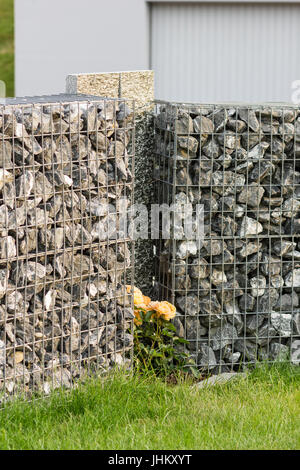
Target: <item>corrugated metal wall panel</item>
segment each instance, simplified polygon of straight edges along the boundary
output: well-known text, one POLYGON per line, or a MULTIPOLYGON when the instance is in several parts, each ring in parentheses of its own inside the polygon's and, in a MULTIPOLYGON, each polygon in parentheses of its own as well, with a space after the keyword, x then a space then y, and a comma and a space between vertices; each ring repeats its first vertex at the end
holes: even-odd
POLYGON ((153 3, 152 7, 151 56, 152 66, 156 74, 156 98, 184 101, 291 101, 291 85, 294 80, 300 79, 300 5, 284 4, 280 5, 260 4, 180 4, 176 3, 164 4, 153 3))

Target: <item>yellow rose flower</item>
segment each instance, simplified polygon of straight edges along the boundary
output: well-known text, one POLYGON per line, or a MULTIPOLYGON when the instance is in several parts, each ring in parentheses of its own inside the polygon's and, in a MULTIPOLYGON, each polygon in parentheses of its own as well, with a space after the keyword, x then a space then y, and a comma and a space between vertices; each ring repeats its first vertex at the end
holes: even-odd
POLYGON ((134 314, 135 312, 134 324, 138 326, 142 324, 142 320, 141 319, 139 310, 135 309, 134 314))
POLYGON ((144 304, 143 294, 138 292, 134 292, 134 304, 136 307, 143 308, 144 304))
POLYGON ((142 294, 141 290, 134 286, 128 285, 126 285, 127 293, 138 293, 142 294))
POLYGON ((144 296, 141 291, 141 290, 134 286, 128 285, 126 285, 127 292, 133 294, 134 301, 134 305, 135 309, 142 309, 146 311, 148 311, 149 310, 148 305, 150 304, 151 300, 148 296, 144 296))
POLYGON ((134 302, 135 319, 134 323, 139 326, 142 322, 140 314, 140 310, 149 311, 153 311, 154 313, 152 317, 161 317, 166 320, 169 321, 176 316, 176 307, 167 301, 152 301, 149 297, 142 294, 141 290, 134 286, 126 285, 127 292, 133 294, 134 302))
POLYGON ((143 302, 145 306, 148 306, 151 301, 151 300, 148 296, 144 296, 143 294, 143 302))
POLYGON ((168 321, 175 317, 176 315, 176 307, 167 301, 163 301, 159 302, 160 301, 153 301, 155 302, 150 302, 147 307, 149 311, 151 309, 155 311, 158 315, 159 316, 163 317, 164 319, 168 321))
POLYGON ((144 297, 141 291, 136 287, 128 285, 126 285, 127 292, 129 293, 133 293, 134 303, 135 306, 138 307, 142 307, 144 304, 144 297))

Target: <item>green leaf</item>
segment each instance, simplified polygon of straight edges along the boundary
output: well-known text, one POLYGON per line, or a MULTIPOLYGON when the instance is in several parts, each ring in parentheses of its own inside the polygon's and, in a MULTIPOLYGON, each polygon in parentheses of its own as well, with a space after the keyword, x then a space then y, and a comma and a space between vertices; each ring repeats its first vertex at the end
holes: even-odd
POLYGON ((146 321, 148 322, 151 318, 153 314, 153 311, 148 311, 145 315, 145 321, 146 321))
POLYGON ((168 331, 165 327, 162 331, 162 333, 165 337, 166 336, 173 338, 173 336, 174 336, 172 332, 168 331))
POLYGON ((158 352, 154 350, 152 352, 152 356, 155 357, 163 357, 163 354, 158 352))
POLYGON ((166 326, 167 329, 168 327, 168 329, 173 331, 176 332, 176 328, 173 323, 168 322, 166 326))
POLYGON ((189 343, 186 339, 178 337, 176 339, 176 343, 188 344, 189 343))

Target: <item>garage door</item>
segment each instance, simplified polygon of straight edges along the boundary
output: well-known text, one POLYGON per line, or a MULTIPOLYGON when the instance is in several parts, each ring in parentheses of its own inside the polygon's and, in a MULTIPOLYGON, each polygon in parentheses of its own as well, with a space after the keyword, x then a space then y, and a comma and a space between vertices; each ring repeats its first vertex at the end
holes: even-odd
POLYGON ((300 4, 289 4, 281 4, 207 4, 193 3, 153 4, 151 12, 151 51, 152 67, 156 73, 156 97, 182 101, 291 101, 291 90, 292 82, 300 78, 300 4))

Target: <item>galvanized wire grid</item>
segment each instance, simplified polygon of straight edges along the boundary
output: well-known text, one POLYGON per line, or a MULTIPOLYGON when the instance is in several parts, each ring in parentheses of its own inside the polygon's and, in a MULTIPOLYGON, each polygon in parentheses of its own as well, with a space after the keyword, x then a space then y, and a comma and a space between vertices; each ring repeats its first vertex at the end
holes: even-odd
POLYGON ((189 104, 162 102, 156 102, 155 134, 156 161, 155 174, 159 204, 192 203, 194 217, 197 203, 204 206, 204 236, 202 240, 175 239, 174 233, 176 222, 174 218, 170 239, 163 239, 162 232, 156 245, 157 271, 156 277, 160 297, 168 299, 176 305, 178 316, 175 321, 178 332, 190 342, 186 348, 202 371, 213 373, 240 370, 261 360, 270 362, 281 360, 299 364, 300 358, 300 142, 300 112, 297 106, 281 104, 246 105, 242 104, 189 104))
POLYGON ((133 201, 134 137, 134 101, 83 96, 64 95, 9 100, 0 109, 0 326, 0 405, 15 395, 24 394, 31 396, 48 395, 51 389, 63 386, 69 388, 73 387, 76 380, 97 371, 106 370, 115 365, 130 366, 132 351, 132 300, 124 285, 133 283, 133 250, 126 231, 122 230, 120 221, 133 201))

